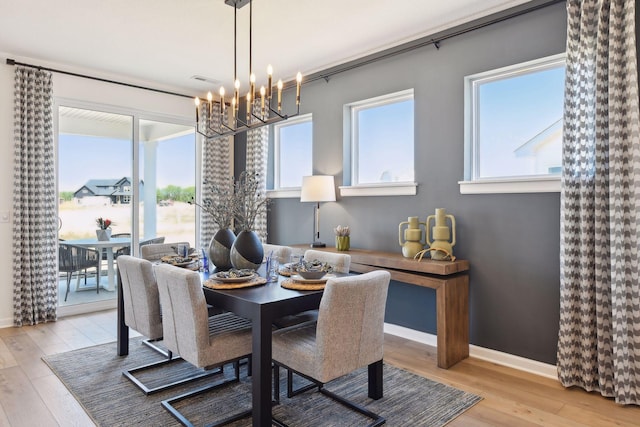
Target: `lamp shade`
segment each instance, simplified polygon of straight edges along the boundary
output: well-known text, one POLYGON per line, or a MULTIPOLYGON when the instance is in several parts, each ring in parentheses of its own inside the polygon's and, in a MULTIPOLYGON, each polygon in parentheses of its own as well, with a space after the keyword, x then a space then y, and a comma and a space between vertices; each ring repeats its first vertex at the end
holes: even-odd
POLYGON ((313 176, 304 176, 302 182, 301 195, 300 202, 321 202, 336 201, 336 198, 334 182, 334 176, 330 175, 317 175, 313 176))

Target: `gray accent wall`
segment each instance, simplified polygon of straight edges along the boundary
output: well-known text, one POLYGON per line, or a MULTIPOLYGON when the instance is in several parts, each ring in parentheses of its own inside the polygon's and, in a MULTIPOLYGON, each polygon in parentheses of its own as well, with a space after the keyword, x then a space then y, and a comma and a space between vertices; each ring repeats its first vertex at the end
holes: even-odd
MULTIPOLYGON (((342 117, 344 104, 411 88, 415 90, 415 166, 418 194, 414 196, 338 198, 337 202, 321 204, 321 240, 333 243, 332 228, 339 224, 351 226, 351 247, 399 252, 398 224, 409 216, 419 216, 422 222, 438 208, 444 208, 457 218, 457 243, 454 249, 456 257, 470 261, 470 338, 471 344, 555 365, 559 312, 559 223, 560 193, 460 195, 458 181, 463 180, 464 118, 463 78, 468 75, 564 52, 566 36, 566 6, 561 3, 441 42, 440 49, 428 46, 335 75, 327 82, 320 80, 303 85, 302 113, 313 112, 313 156, 314 174, 333 174, 338 184, 342 183, 343 123, 342 117)), ((432 334, 436 334, 435 291, 394 281, 391 286, 386 311, 387 322, 432 334)), ((297 199, 277 199, 272 203, 269 214, 269 241, 279 245, 311 242, 314 204, 302 203, 297 199)), ((242 155, 242 144, 236 144, 236 153, 242 155)))

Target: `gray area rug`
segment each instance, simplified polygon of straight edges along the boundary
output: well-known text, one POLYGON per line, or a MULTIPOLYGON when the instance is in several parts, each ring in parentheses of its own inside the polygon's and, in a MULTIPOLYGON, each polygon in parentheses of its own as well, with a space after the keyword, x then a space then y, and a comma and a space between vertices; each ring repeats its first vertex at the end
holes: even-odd
MULTIPOLYGON (((122 370, 159 360, 163 357, 142 344, 139 337, 130 340, 130 354, 124 358, 116 355, 116 342, 44 357, 46 363, 65 385, 99 426, 176 426, 181 425, 159 404, 162 400, 221 379, 223 375, 230 377, 234 374, 231 366, 225 367, 225 372, 190 384, 147 396, 122 375, 122 370)), ((479 396, 418 376, 385 363, 384 370, 384 398, 375 401, 367 397, 367 368, 326 384, 327 389, 356 402, 385 417, 389 426, 442 426, 481 400, 479 396)), ((281 403, 273 408, 273 416, 292 427, 313 426, 365 426, 369 420, 313 390, 288 399, 284 382, 284 370, 282 370, 281 403)), ((179 403, 179 409, 197 425, 202 425, 226 418, 249 408, 251 404, 251 384, 243 366, 240 382, 179 403)), ((183 361, 179 361, 137 376, 151 386, 194 372, 195 368, 183 361)), ((247 418, 229 425, 236 427, 251 425, 251 420, 247 418)))

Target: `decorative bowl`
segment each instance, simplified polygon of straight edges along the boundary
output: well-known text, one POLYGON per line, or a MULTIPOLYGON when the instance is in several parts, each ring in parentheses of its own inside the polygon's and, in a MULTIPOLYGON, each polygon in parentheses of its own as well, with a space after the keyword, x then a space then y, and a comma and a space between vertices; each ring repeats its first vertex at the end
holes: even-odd
POLYGON ((305 279, 310 280, 316 280, 321 278, 327 274, 327 271, 321 270, 300 270, 300 269, 296 272, 305 279))

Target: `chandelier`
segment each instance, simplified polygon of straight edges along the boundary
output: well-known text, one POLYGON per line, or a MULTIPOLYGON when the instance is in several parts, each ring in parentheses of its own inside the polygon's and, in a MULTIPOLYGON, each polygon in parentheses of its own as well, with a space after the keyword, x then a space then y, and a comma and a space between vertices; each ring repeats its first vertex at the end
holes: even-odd
POLYGON ((273 79, 273 70, 271 64, 267 68, 267 85, 260 87, 259 91, 256 90, 256 78, 252 68, 252 0, 225 0, 225 4, 234 7, 234 90, 232 98, 225 98, 226 91, 222 85, 219 90, 219 98, 215 100, 212 93, 208 92, 206 101, 195 98, 196 114, 196 128, 197 132, 207 138, 216 138, 234 135, 267 125, 279 122, 298 115, 300 110, 300 97, 302 76, 299 71, 296 76, 296 112, 292 114, 286 114, 282 112, 282 97, 283 83, 281 79, 277 81, 274 92, 273 79), (240 94, 240 81, 237 75, 237 10, 249 3, 249 89, 245 95, 240 94), (246 101, 246 114, 241 116, 239 109, 240 103, 246 101))

